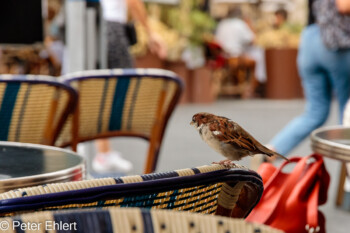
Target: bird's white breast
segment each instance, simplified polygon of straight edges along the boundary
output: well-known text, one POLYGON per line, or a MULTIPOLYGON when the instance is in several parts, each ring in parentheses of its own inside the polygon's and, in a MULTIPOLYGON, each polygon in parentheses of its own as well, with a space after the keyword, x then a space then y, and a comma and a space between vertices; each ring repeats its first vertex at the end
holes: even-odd
POLYGON ((218 135, 222 133, 219 131, 214 131, 212 132, 207 125, 201 125, 198 130, 201 132, 201 136, 204 141, 212 148, 219 153, 231 160, 240 160, 242 156, 240 155, 240 151, 236 150, 233 146, 227 143, 222 142, 215 138, 214 135, 218 135))
POLYGON ((221 142, 215 138, 214 137, 213 133, 210 130, 208 126, 206 126, 202 125, 201 130, 201 136, 204 141, 211 147, 218 152, 221 153, 221 142))

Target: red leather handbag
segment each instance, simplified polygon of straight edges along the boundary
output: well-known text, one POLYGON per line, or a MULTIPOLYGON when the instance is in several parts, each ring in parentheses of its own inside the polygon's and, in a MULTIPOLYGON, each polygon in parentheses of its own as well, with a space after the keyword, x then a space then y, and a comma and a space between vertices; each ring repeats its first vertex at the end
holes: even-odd
POLYGON ((247 221, 261 223, 279 229, 283 230, 287 233, 318 232, 325 233, 325 216, 318 210, 318 206, 324 204, 327 200, 327 195, 330 179, 329 175, 325 167, 323 159, 320 155, 314 154, 303 158, 297 157, 291 158, 290 162, 286 161, 278 168, 269 163, 264 163, 258 168, 258 173, 262 176, 265 190, 260 201, 250 214, 246 219, 247 221), (296 165, 291 173, 282 172, 282 168, 291 163, 296 163, 296 165))

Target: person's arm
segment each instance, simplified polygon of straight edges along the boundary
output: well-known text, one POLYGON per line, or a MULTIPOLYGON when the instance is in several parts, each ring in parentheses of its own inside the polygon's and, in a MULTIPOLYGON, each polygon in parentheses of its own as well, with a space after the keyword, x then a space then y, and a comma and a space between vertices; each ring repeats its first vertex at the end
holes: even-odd
POLYGON ((151 33, 150 32, 150 29, 147 22, 147 13, 144 5, 142 1, 140 0, 127 0, 127 2, 128 8, 131 14, 132 18, 142 24, 146 30, 147 34, 151 33))
POLYGON ((345 14, 349 14, 350 12, 350 0, 336 0, 336 5, 338 9, 339 12, 345 14))
POLYGON ((131 14, 132 18, 140 23, 145 28, 147 35, 148 33, 149 41, 148 46, 151 52, 157 54, 159 57, 164 58, 166 57, 166 47, 165 45, 159 36, 151 30, 148 24, 147 19, 147 13, 144 5, 142 1, 140 0, 127 0, 128 8, 131 14))

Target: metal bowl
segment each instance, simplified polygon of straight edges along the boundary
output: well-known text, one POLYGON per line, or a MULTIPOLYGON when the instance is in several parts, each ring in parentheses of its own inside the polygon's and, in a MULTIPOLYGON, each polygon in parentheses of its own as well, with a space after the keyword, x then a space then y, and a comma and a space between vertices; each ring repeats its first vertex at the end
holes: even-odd
POLYGON ((84 158, 71 151, 55 147, 25 143, 7 142, 0 142, 0 192, 4 192, 13 189, 25 187, 41 185, 49 183, 63 182, 81 180, 85 179, 85 163, 84 158))
POLYGON ((314 152, 318 153, 321 155, 331 158, 343 161, 344 162, 350 162, 350 127, 338 126, 332 126, 328 127, 324 127, 314 130, 311 135, 311 146, 314 152))

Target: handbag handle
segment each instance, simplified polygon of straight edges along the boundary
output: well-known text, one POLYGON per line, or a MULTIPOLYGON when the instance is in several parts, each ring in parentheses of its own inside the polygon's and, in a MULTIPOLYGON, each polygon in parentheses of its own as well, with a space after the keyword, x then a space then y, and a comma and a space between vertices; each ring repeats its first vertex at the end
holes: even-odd
POLYGON ((271 184, 274 180, 281 172, 285 166, 292 163, 293 162, 298 162, 302 159, 299 157, 294 157, 290 159, 288 160, 290 161, 284 161, 281 166, 277 169, 276 169, 274 173, 266 183, 264 188, 265 192, 269 188, 271 184))
MULTIPOLYGON (((277 199, 275 206, 271 212, 266 217, 264 223, 271 221, 275 215, 279 212, 281 212, 280 208, 282 208, 281 203, 285 203, 290 195, 292 190, 295 188, 300 188, 300 185, 298 185, 299 178, 302 176, 305 170, 304 169, 309 165, 307 161, 311 158, 315 158, 316 160, 312 165, 309 171, 309 174, 313 174, 317 172, 323 162, 319 155, 314 154, 303 158, 293 158, 289 161, 284 162, 271 178, 268 186, 272 183, 273 178, 275 178, 285 165, 290 163, 291 162, 298 162, 297 166, 294 169, 292 173, 293 175, 289 176, 284 185, 282 191, 277 199)), ((318 224, 318 214, 317 210, 319 190, 320 185, 318 181, 316 185, 308 200, 307 222, 310 229, 319 229, 318 224), (315 211, 312 210, 316 210, 316 216, 315 211)), ((269 186, 265 187, 268 188, 269 186)))

